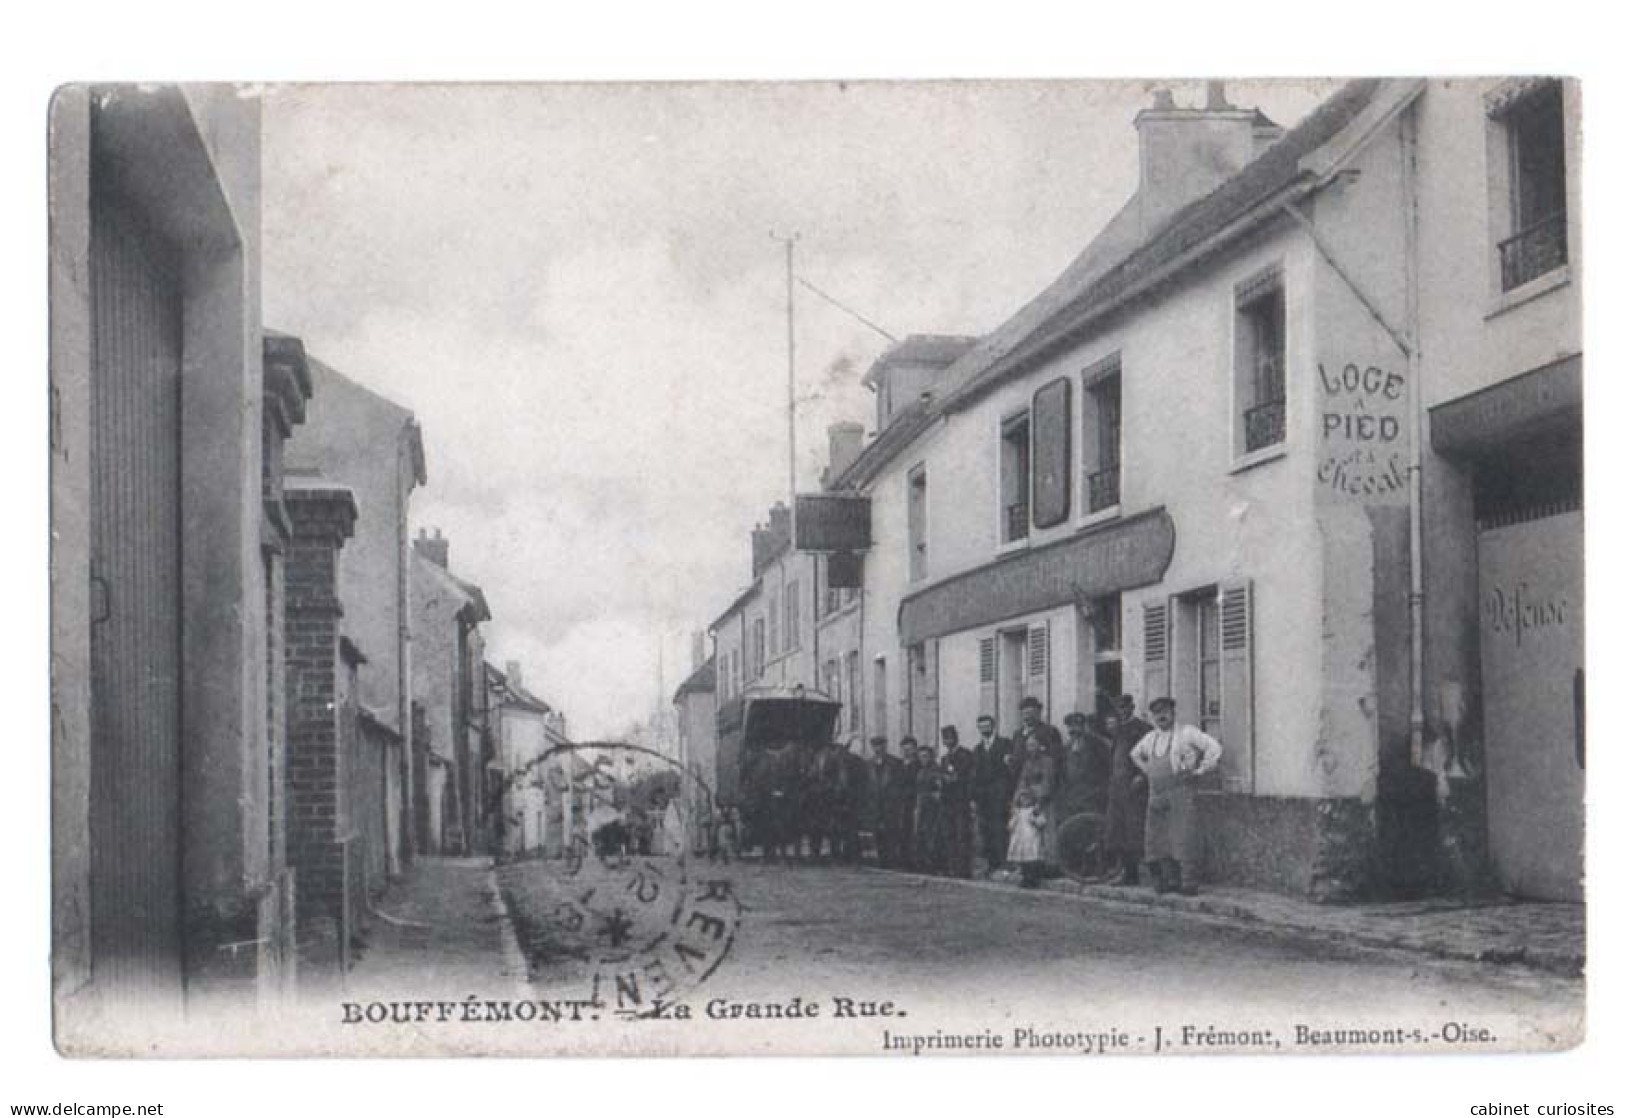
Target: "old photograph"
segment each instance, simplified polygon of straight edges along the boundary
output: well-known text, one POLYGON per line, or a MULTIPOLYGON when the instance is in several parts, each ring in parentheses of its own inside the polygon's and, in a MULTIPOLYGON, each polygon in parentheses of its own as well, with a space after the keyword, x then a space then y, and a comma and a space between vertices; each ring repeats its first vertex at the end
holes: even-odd
POLYGON ((51 977, 54 1044, 66 1057, 843 1055, 875 1057, 1465 1055, 1567 1051, 1586 1040, 1585 633, 1580 82, 1524 75, 1438 78, 64 85, 49 105, 51 977))

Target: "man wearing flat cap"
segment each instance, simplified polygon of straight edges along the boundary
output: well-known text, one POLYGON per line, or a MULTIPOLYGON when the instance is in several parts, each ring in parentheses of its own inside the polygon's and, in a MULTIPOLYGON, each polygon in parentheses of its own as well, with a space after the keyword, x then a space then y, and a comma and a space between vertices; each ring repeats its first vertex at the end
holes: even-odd
POLYGON ((1178 892, 1195 895, 1195 864, 1197 848, 1196 790, 1198 779, 1215 768, 1223 751, 1220 743, 1194 726, 1176 723, 1174 699, 1163 695, 1150 703, 1153 727, 1132 750, 1131 759, 1149 781, 1144 853, 1159 893, 1178 892))

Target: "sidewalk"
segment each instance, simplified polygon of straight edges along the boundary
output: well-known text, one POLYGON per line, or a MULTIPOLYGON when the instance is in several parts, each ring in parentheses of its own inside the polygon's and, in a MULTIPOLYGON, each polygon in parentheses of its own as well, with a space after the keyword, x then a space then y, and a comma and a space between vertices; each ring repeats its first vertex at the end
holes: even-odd
MULTIPOLYGON (((1206 916, 1271 927, 1308 936, 1367 946, 1406 950, 1437 957, 1484 963, 1521 965, 1569 977, 1580 977, 1585 967, 1585 907, 1581 904, 1526 902, 1496 897, 1471 899, 1434 898, 1349 905, 1326 905, 1282 895, 1224 886, 1205 887, 1197 896, 1157 894, 1150 888, 1087 884, 1064 878, 1044 882, 1041 891, 1074 895, 1091 902, 1206 916)), ((922 880, 999 889, 1019 889, 1013 877, 973 880, 910 876, 922 880)))
POLYGON ((419 858, 376 902, 364 946, 344 985, 351 996, 384 996, 407 989, 416 996, 461 998, 471 993, 511 992, 524 983, 526 971, 496 887, 490 858, 423 858, 419 858))

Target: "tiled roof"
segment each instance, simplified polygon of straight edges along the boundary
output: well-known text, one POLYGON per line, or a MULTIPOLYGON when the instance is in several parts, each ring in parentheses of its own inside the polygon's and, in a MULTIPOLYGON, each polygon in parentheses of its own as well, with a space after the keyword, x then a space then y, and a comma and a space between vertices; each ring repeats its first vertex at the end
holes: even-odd
POLYGON ((1272 196, 1309 176, 1300 167, 1300 160, 1338 135, 1371 101, 1383 83, 1370 79, 1350 82, 1245 167, 1208 194, 1177 211, 1142 244, 1119 263, 1097 276, 1087 250, 1049 287, 948 370, 944 378, 952 385, 943 401, 944 411, 964 406, 1062 334, 1080 318, 1111 301, 1272 196))
POLYGON ((713 656, 692 673, 677 689, 674 696, 674 702, 689 693, 714 691, 716 678, 714 657, 713 656))

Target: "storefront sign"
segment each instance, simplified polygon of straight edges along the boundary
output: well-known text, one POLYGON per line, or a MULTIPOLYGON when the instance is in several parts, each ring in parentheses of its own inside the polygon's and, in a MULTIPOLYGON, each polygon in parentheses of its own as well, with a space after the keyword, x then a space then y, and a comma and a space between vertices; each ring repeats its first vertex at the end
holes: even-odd
POLYGON ((801 550, 862 552, 871 546, 869 498, 861 496, 825 493, 821 494, 797 494, 795 516, 796 547, 801 550))
POLYGON ((1445 454, 1490 451, 1505 442, 1518 437, 1533 427, 1567 417, 1578 417, 1582 404, 1581 358, 1573 355, 1465 397, 1433 408, 1429 416, 1433 449, 1445 454))
POLYGON ((1159 582, 1172 559, 1175 539, 1174 524, 1165 510, 1159 509, 1079 535, 1071 539, 1022 552, 949 579, 905 599, 901 607, 900 628, 904 645, 1053 607, 1159 582))

